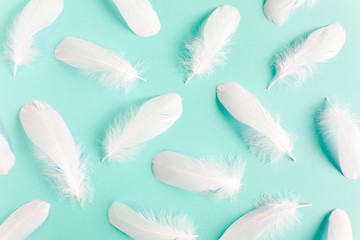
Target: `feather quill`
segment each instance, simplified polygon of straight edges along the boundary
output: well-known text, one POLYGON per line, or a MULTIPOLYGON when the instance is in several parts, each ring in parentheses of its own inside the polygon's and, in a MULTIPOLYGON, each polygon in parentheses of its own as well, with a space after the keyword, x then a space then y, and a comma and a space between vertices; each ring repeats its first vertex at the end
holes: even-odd
POLYGON ((360 143, 360 131, 358 125, 358 120, 356 116, 349 111, 347 106, 336 104, 333 105, 327 97, 327 106, 324 111, 321 112, 319 116, 319 125, 330 154, 339 166, 344 176, 350 179, 356 179, 360 177, 360 153, 359 149, 360 143))
POLYGON ((131 109, 127 115, 120 115, 118 120, 110 127, 103 142, 103 144, 106 155, 102 160, 103 161, 108 158, 119 161, 124 161, 132 157, 135 153, 135 148, 141 144, 146 142, 161 134, 173 125, 177 119, 182 115, 182 99, 177 93, 169 93, 151 99, 143 104, 137 111, 131 109))
POLYGON ((119 11, 130 28, 133 32, 139 36, 144 37, 148 37, 156 35, 160 31, 161 27, 161 23, 156 13, 148 0, 130 0, 132 1, 124 0, 113 0, 119 11))
POLYGON ((38 200, 34 200, 22 206, 12 213, 0 226, 0 240, 24 240, 40 226, 45 221, 48 216, 50 207, 49 203, 38 200))
POLYGON ((12 28, 9 32, 9 40, 7 44, 8 50, 5 55, 14 63, 14 70, 13 75, 16 76, 17 68, 19 66, 26 65, 33 61, 37 51, 34 48, 33 39, 34 35, 49 25, 59 16, 63 9, 64 4, 63 0, 30 0, 20 14, 20 15, 15 18, 12 28))
POLYGON ((9 144, 8 138, 4 128, 1 122, 0 123, 0 175, 6 175, 13 167, 15 165, 16 159, 13 153, 9 144))
POLYGON ((304 40, 302 39, 284 51, 280 53, 275 63, 276 73, 275 79, 272 82, 268 87, 268 90, 277 82, 285 84, 298 86, 302 85, 308 76, 312 74, 313 70, 317 63, 325 62, 330 59, 336 56, 343 46, 346 39, 346 34, 339 22, 325 27, 321 28, 313 32, 304 40))
POLYGON ((219 100, 234 118, 245 125, 248 126, 244 132, 245 139, 248 143, 251 150, 257 153, 261 157, 272 162, 279 159, 286 154, 294 161, 296 161, 294 156, 290 153, 293 149, 293 141, 286 131, 280 126, 279 122, 275 122, 268 111, 264 108, 256 97, 236 83, 225 83, 217 86, 217 95, 219 100))
POLYGON ((331 213, 329 217, 327 230, 326 231, 323 239, 326 240, 352 240, 353 238, 352 233, 352 229, 350 220, 346 212, 340 209, 334 209, 331 213))
POLYGON ((186 47, 188 49, 189 55, 183 63, 190 76, 185 82, 185 84, 189 83, 193 77, 211 73, 216 65, 224 63, 226 54, 224 48, 228 45, 230 36, 235 32, 240 21, 240 13, 236 8, 229 5, 226 5, 219 7, 209 16, 204 25, 201 34, 200 38, 195 38, 191 44, 187 44, 186 47))
POLYGON ((245 185, 241 183, 244 170, 244 165, 240 159, 235 157, 220 161, 210 157, 199 160, 185 155, 173 152, 165 151, 157 154, 153 159, 153 174, 158 180, 166 184, 174 186, 191 191, 204 193, 217 198, 221 198, 232 197, 239 192, 241 187, 245 185))
POLYGON ((119 202, 115 202, 109 207, 108 214, 110 223, 123 232, 134 239, 141 240, 195 240, 197 236, 193 233, 194 227, 192 223, 186 215, 179 215, 175 216, 168 214, 161 213, 156 216, 153 212, 148 212, 144 214, 139 213, 119 202))
POLYGON ((51 182, 63 195, 75 198, 79 201, 84 201, 88 199, 90 191, 86 175, 86 164, 81 155, 81 150, 76 144, 70 131, 62 118, 52 107, 45 103, 37 100, 33 100, 23 106, 20 112, 20 120, 28 137, 37 148, 39 153, 38 158, 42 161, 45 166, 44 172, 49 176, 51 182))

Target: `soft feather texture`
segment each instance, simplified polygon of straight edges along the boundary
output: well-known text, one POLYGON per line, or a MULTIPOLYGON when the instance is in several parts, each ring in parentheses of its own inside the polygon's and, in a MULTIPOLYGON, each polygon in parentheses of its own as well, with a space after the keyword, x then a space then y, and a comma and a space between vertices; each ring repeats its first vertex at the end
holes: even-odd
POLYGON ((278 197, 267 196, 258 203, 255 210, 250 211, 241 217, 230 226, 221 237, 220 240, 255 240, 261 237, 269 237, 269 239, 276 239, 276 235, 281 235, 293 226, 294 222, 298 220, 297 213, 297 209, 299 208, 311 206, 311 204, 299 204, 294 197, 278 197))
POLYGON ((9 32, 9 40, 7 44, 8 50, 6 51, 6 55, 14 64, 14 77, 17 71, 17 67, 22 65, 26 65, 33 61, 36 54, 36 50, 34 48, 33 40, 33 36, 38 32, 49 25, 59 16, 63 9, 64 4, 62 0, 30 0, 29 2, 22 11, 19 16, 15 18, 12 28, 9 32))
POLYGON ((220 101, 233 117, 242 123, 247 126, 243 134, 250 147, 250 149, 263 159, 273 162, 281 158, 286 153, 291 159, 295 161, 295 159, 291 153, 293 149, 293 141, 286 131, 280 126, 279 122, 275 122, 271 116, 256 97, 236 83, 225 83, 217 86, 217 96, 220 101))
POLYGON ((183 64, 190 75, 185 83, 188 83, 193 77, 211 73, 216 65, 225 63, 225 59, 226 53, 224 49, 229 42, 229 38, 236 30, 240 21, 240 13, 236 8, 229 5, 223 5, 225 6, 218 7, 207 19, 202 29, 200 37, 194 39, 192 43, 186 45, 189 55, 183 62, 183 64))
POLYGON ((126 90, 130 89, 135 83, 137 79, 145 80, 139 76, 138 72, 130 63, 121 56, 110 50, 101 47, 93 43, 80 39, 72 37, 67 37, 56 47, 55 54, 56 58, 74 67, 81 69, 86 74, 96 78, 100 84, 110 88, 118 88, 122 87, 126 90))
POLYGON ((113 0, 119 11, 128 25, 135 34, 142 37, 148 37, 156 35, 161 29, 161 24, 157 15, 153 8, 148 0, 130 0, 132 1, 124 0, 113 0))
POLYGON ((137 111, 132 109, 127 114, 121 115, 109 129, 103 142, 104 149, 106 154, 102 161, 108 158, 122 162, 131 158, 135 155, 135 151, 137 146, 150 140, 159 135, 171 127, 174 123, 182 114, 182 99, 177 93, 169 93, 151 99, 144 103, 137 111))
POLYGON ((144 214, 136 212, 127 206, 119 202, 115 202, 109 207, 108 214, 110 223, 123 232, 134 239, 141 240, 194 240, 198 236, 194 234, 194 227, 192 223, 186 215, 179 215, 175 216, 161 212, 160 214, 156 215, 152 212, 148 212, 144 214))
POLYGON ((350 220, 346 212, 340 209, 334 209, 331 213, 329 217, 328 224, 323 240, 352 240, 353 238, 352 233, 352 229, 350 220))
POLYGON ((319 29, 313 32, 304 40, 302 39, 286 49, 286 50, 280 53, 275 63, 276 71, 276 77, 268 87, 268 90, 277 82, 287 85, 293 85, 298 86, 302 85, 307 78, 312 74, 313 70, 317 63, 324 62, 336 56, 343 46, 346 39, 346 34, 340 23, 336 23, 319 29))
POLYGON ((330 154, 339 166, 344 176, 350 179, 357 179, 360 175, 360 152, 359 148, 360 144, 360 132, 357 117, 349 111, 347 106, 338 104, 332 104, 327 97, 327 105, 325 109, 319 113, 319 125, 330 154))
POLYGON ((4 128, 0 120, 0 175, 5 175, 12 169, 15 164, 16 159, 13 153, 9 144, 8 138, 4 128))
POLYGON ((196 159, 182 154, 166 151, 157 154, 153 159, 153 167, 152 167, 154 175, 158 180, 170 185, 192 191, 204 193, 214 197, 220 198, 233 197, 239 192, 241 187, 245 185, 241 183, 244 170, 244 163, 237 157, 229 157, 226 159, 217 159, 213 157, 209 157, 201 159, 196 159))
POLYGON ((52 107, 45 103, 37 100, 33 100, 23 106, 20 112, 20 119, 24 129, 28 137, 37 148, 39 153, 38 157, 44 164, 44 171, 49 177, 51 182, 59 191, 63 195, 75 198, 79 201, 84 201, 88 200, 90 195, 89 186, 86 175, 86 162, 82 158, 81 150, 76 144, 70 131, 62 118, 52 107))
POLYGON ((0 240, 24 240, 33 232, 45 221, 48 216, 50 207, 49 203, 38 200, 34 200, 22 206, 12 213, 0 226, 0 240))

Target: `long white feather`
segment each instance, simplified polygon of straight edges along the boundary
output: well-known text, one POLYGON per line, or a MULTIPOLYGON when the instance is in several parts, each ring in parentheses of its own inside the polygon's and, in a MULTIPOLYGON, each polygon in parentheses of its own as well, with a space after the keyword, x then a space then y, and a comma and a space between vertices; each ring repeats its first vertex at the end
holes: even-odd
POLYGON ((63 195, 75 198, 79 201, 84 201, 88 199, 90 193, 86 175, 86 164, 82 156, 80 148, 76 144, 70 131, 62 118, 52 107, 45 103, 37 100, 33 100, 23 106, 20 112, 20 119, 24 129, 28 137, 37 148, 39 152, 38 158, 45 164, 44 172, 49 176, 51 182, 63 195))
POLYGON ((0 226, 0 240, 24 240, 40 226, 45 221, 48 216, 50 207, 49 203, 38 200, 34 200, 26 204, 25 204, 12 213, 0 226))
POLYGON ((258 203, 255 210, 250 211, 233 223, 225 232, 219 240, 255 240, 267 236, 271 239, 276 239, 276 235, 280 235, 290 229, 294 222, 298 220, 297 213, 297 209, 299 208, 311 206, 311 204, 299 204, 296 199, 286 198, 275 198, 269 197, 258 203))
POLYGON ((275 63, 276 71, 276 77, 268 87, 269 90, 276 82, 285 84, 298 86, 302 85, 308 76, 312 74, 313 70, 317 63, 325 62, 330 59, 336 56, 343 46, 346 39, 346 34, 339 22, 325 27, 321 28, 313 32, 304 40, 302 39, 284 51, 280 53, 278 58, 275 63))
POLYGON ((325 141, 327 145, 332 158, 336 161, 345 177, 352 179, 356 179, 360 177, 360 153, 359 149, 360 143, 360 132, 357 117, 349 111, 347 106, 336 104, 333 105, 327 97, 328 106, 319 114, 319 124, 325 141))
POLYGON ((0 123, 0 175, 6 175, 13 167, 15 165, 16 159, 13 153, 9 144, 7 135, 3 126, 1 122, 0 123))
POLYGON ((248 143, 251 150, 257 153, 261 157, 272 162, 279 159, 286 154, 295 162, 295 157, 290 153, 293 149, 293 140, 284 129, 280 126, 279 122, 275 122, 267 110, 264 108, 256 97, 236 83, 225 83, 217 86, 217 96, 220 101, 233 117, 249 127, 244 131, 245 139, 248 143))
POLYGON ((12 28, 9 32, 9 40, 7 44, 8 50, 5 55, 14 63, 14 76, 16 75, 17 67, 22 65, 26 65, 33 61, 36 54, 36 50, 34 48, 33 39, 34 35, 49 25, 59 16, 63 9, 64 4, 63 0, 30 0, 29 2, 22 11, 19 16, 15 18, 12 28))
POLYGON ((156 35, 161 29, 161 24, 159 19, 156 13, 152 7, 150 2, 147 0, 130 0, 132 1, 124 0, 113 0, 119 11, 130 28, 133 32, 139 36, 144 37, 148 37, 156 35))
POLYGON ((334 209, 331 213, 329 217, 327 230, 326 231, 323 239, 326 240, 352 240, 353 238, 352 233, 352 229, 350 220, 346 212, 340 209, 334 209))
POLYGON ((236 30, 240 21, 240 13, 236 8, 229 5, 223 5, 225 6, 218 7, 207 19, 203 27, 200 37, 194 39, 192 43, 185 45, 189 52, 189 56, 182 62, 190 75, 184 84, 187 84, 193 77, 211 73, 216 65, 225 63, 225 59, 226 53, 224 49, 229 43, 230 37, 236 30))
POLYGON ((141 144, 146 142, 161 134, 173 125, 176 120, 182 115, 182 99, 177 93, 169 93, 151 99, 143 104, 137 111, 130 109, 127 115, 121 115, 109 129, 103 142, 104 150, 105 148, 106 156, 101 160, 103 161, 108 158, 119 161, 124 161, 132 157, 135 153, 135 148, 141 144))
POLYGON ((141 240, 195 240, 197 236, 194 233, 194 227, 192 223, 186 215, 180 215, 174 216, 170 214, 166 214, 162 212, 156 216, 153 212, 148 212, 144 214, 139 213, 119 202, 115 202, 109 207, 108 214, 110 223, 123 232, 134 239, 141 240))
POLYGON ((214 197, 220 198, 233 197, 239 192, 241 187, 245 185, 241 183, 244 170, 244 163, 237 157, 225 159, 216 159, 212 157, 201 159, 196 159, 182 154, 166 151, 157 154, 153 159, 153 174, 158 180, 167 184, 191 191, 204 193, 214 197))
POLYGON ((96 78, 100 84, 110 88, 118 88, 122 87, 126 90, 132 87, 135 83, 137 79, 146 80, 140 77, 138 71, 125 59, 120 55, 110 50, 101 47, 93 43, 80 39, 72 37, 67 37, 56 47, 55 54, 56 58, 74 67, 81 69, 86 74, 96 78))

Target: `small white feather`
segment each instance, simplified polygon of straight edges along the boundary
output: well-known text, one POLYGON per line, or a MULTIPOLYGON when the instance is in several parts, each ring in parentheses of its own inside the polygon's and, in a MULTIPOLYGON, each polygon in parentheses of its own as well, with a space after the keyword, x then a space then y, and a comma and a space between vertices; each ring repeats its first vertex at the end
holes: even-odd
POLYGON ((109 129, 103 142, 103 144, 106 155, 102 160, 103 161, 108 158, 119 161, 125 161, 132 157, 135 153, 135 148, 159 135, 172 126, 182 113, 182 97, 175 93, 169 93, 151 99, 144 103, 137 111, 130 109, 127 115, 121 115, 109 129))
POLYGON ((217 95, 219 100, 233 117, 248 127, 244 132, 245 138, 249 145, 250 149, 266 160, 273 162, 279 159, 286 154, 294 161, 296 160, 291 153, 293 149, 293 141, 286 131, 281 126, 279 122, 275 122, 268 111, 264 108, 256 97, 236 83, 225 83, 217 86, 217 95))
POLYGON ((128 25, 135 34, 142 37, 148 37, 156 35, 160 31, 161 27, 160 21, 156 13, 152 7, 150 2, 147 0, 130 0, 132 1, 124 0, 113 0, 119 11, 128 25))
POLYGON ((134 211, 134 210, 123 204, 115 201, 109 208, 108 213, 110 223, 123 232, 134 239, 141 240, 195 240, 197 236, 194 233, 194 227, 192 223, 186 215, 180 215, 174 216, 170 214, 166 214, 162 212, 156 216, 153 212, 149 212, 142 214, 134 211))
POLYGON ((62 118, 52 107, 45 103, 37 100, 33 100, 23 106, 20 112, 20 120, 28 137, 37 148, 39 152, 38 157, 42 161, 45 166, 44 171, 49 177, 51 182, 63 195, 75 198, 79 201, 85 201, 89 199, 89 186, 86 175, 86 164, 82 156, 80 148, 76 144, 70 131, 62 118))
POLYGON ((60 14, 62 12, 64 4, 63 0, 30 0, 29 2, 22 11, 19 16, 15 18, 12 28, 9 32, 9 40, 7 44, 8 50, 6 51, 6 55, 14 64, 14 76, 16 75, 17 67, 22 65, 26 65, 33 61, 36 54, 36 50, 34 48, 33 40, 33 36, 44 28, 51 24, 60 14))
POLYGON ((218 7, 207 19, 202 29, 200 37, 194 39, 192 43, 185 45, 189 52, 189 56, 183 62, 184 65, 190 76, 185 83, 186 85, 193 77, 211 73, 216 65, 225 63, 225 59, 226 53, 224 49, 229 43, 230 37, 236 30, 240 21, 240 13, 236 8, 229 5, 223 5, 225 6, 218 7))
POLYGON ((325 27, 321 28, 313 32, 304 40, 302 39, 284 51, 280 53, 278 58, 275 63, 276 71, 276 77, 268 87, 268 90, 277 82, 287 85, 293 85, 298 86, 302 85, 307 78, 312 74, 313 70, 317 63, 325 62, 330 59, 336 56, 342 48, 346 39, 346 34, 339 22, 325 27))
POLYGON ((328 225, 325 236, 327 236, 323 239, 330 240, 352 240, 353 238, 352 233, 352 229, 350 220, 346 212, 340 209, 334 209, 331 213, 329 218, 328 225))
POLYGON ((157 154, 153 159, 153 173, 156 178, 166 184, 174 186, 191 191, 204 193, 214 197, 220 198, 233 197, 239 192, 241 187, 245 185, 241 183, 244 170, 244 163, 237 157, 225 159, 216 159, 212 157, 208 157, 203 159, 196 159, 182 154, 166 151, 157 154))
POLYGON ((48 216, 50 207, 49 203, 38 200, 34 200, 22 206, 12 213, 0 226, 0 240, 24 240, 32 233, 45 221, 48 216))
POLYGON ((1 123, 0 124, 0 175, 6 175, 13 167, 15 165, 16 159, 14 155, 8 142, 6 133, 1 123))

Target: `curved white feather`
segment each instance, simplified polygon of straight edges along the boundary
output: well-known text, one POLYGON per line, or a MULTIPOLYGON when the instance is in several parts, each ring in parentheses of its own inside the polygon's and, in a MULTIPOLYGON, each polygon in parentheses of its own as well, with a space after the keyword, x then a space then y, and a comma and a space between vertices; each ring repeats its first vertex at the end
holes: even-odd
POLYGON ((149 212, 144 215, 135 211, 123 204, 115 201, 109 208, 108 213, 110 223, 123 232, 134 239, 141 240, 195 240, 197 236, 193 233, 194 227, 192 223, 186 215, 173 216, 169 214, 162 213, 156 216, 153 212, 149 212))
POLYGON ((14 62, 14 76, 16 75, 17 67, 23 65, 25 65, 29 63, 33 60, 35 53, 33 46, 33 36, 38 32, 49 25, 59 16, 63 9, 64 4, 63 0, 30 0, 29 2, 22 11, 19 16, 16 17, 12 28, 9 32, 10 38, 7 44, 9 49, 6 54, 9 59, 14 62))
POLYGON ((251 150, 256 152, 260 156, 271 161, 275 161, 285 154, 289 155, 292 160, 296 161, 291 152, 293 149, 293 141, 286 131, 282 128, 278 122, 275 122, 271 116, 261 104, 256 97, 236 83, 225 83, 217 86, 217 96, 220 101, 233 117, 242 123, 250 127, 245 133, 247 142, 249 143, 251 150))
POLYGON ((219 7, 209 16, 204 25, 200 37, 195 39, 191 44, 187 44, 186 47, 189 51, 189 57, 183 63, 186 69, 190 72, 190 76, 185 83, 187 83, 195 76, 199 76, 213 71, 214 66, 223 63, 226 53, 223 48, 228 45, 230 36, 235 32, 240 21, 240 13, 236 8, 229 5, 225 5, 220 7, 219 7))
POLYGON ((13 167, 15 165, 16 159, 12 151, 8 141, 7 135, 0 121, 0 175, 6 175, 13 167))
POLYGON ((159 32, 161 28, 161 24, 159 19, 156 13, 148 0, 130 0, 132 1, 124 0, 113 0, 119 11, 128 25, 135 34, 142 37, 149 37, 155 35, 159 32))
POLYGON ((167 184, 191 191, 201 192, 219 198, 231 197, 238 193, 241 187, 245 185, 241 183, 243 175, 244 165, 239 158, 231 158, 221 161, 211 157, 199 160, 185 155, 173 152, 165 151, 157 154, 153 159, 153 174, 158 180, 167 184))
POLYGON ((138 70, 131 66, 130 62, 126 60, 121 56, 110 50, 101 47, 93 43, 80 39, 72 37, 67 37, 56 47, 55 54, 56 58, 74 67, 81 69, 85 74, 96 77, 99 83, 111 88, 117 88, 121 87, 128 89, 134 85, 137 79, 145 80, 139 76, 138 70))
POLYGON ((276 69, 276 76, 272 83, 268 87, 269 90, 276 82, 298 86, 303 84, 303 83, 312 72, 313 69, 317 63, 324 62, 336 56, 345 43, 346 35, 345 31, 339 23, 335 23, 326 27, 321 28, 311 33, 305 40, 301 40, 293 46, 287 49, 281 53, 275 63, 276 69))
POLYGON ((86 175, 86 165, 83 159, 81 159, 81 153, 80 149, 76 144, 70 131, 62 118, 52 107, 45 103, 37 100, 24 104, 20 112, 20 119, 26 134, 39 151, 39 157, 45 165, 45 172, 50 178, 50 180, 59 191, 66 196, 74 197, 79 201, 84 201, 88 199, 89 195, 89 187, 86 175))
POLYGON ((153 98, 146 102, 136 111, 131 109, 128 115, 121 115, 109 129, 103 142, 103 144, 106 154, 102 161, 108 158, 119 161, 124 161, 134 154, 134 148, 141 144, 146 142, 161 134, 173 125, 176 120, 182 115, 182 97, 175 93, 169 93, 153 98))
POLYGON ((33 232, 45 221, 48 216, 50 207, 49 203, 38 200, 34 200, 22 206, 12 213, 0 226, 0 240, 24 240, 33 232))
POLYGON ((334 209, 330 215, 326 235, 326 240, 352 240, 353 238, 352 233, 352 229, 350 220, 346 212, 340 209, 334 209))

